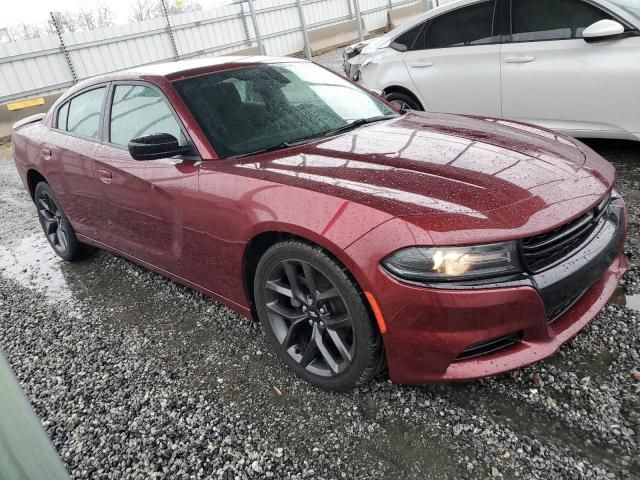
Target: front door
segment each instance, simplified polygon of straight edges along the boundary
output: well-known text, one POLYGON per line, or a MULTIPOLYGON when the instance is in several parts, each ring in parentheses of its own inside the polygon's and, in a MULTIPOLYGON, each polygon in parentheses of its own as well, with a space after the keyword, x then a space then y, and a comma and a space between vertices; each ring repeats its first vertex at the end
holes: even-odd
POLYGON ((640 36, 588 44, 582 37, 583 29, 605 18, 621 21, 594 4, 583 0, 511 0, 511 34, 503 45, 501 55, 503 116, 537 124, 579 136, 588 136, 632 129, 634 124, 640 130, 638 119, 638 107, 640 103, 640 66, 638 62, 640 47, 640 36))
POLYGON ((170 133, 180 140, 182 145, 189 144, 180 124, 164 96, 155 86, 140 84, 114 83, 105 117, 108 126, 105 130, 106 140, 96 153, 96 168, 104 196, 107 223, 103 236, 105 243, 146 262, 175 274, 179 274, 183 258, 183 233, 185 226, 185 212, 190 202, 197 201, 199 159, 191 157, 141 161, 132 159, 126 146, 132 138, 157 133, 170 133))

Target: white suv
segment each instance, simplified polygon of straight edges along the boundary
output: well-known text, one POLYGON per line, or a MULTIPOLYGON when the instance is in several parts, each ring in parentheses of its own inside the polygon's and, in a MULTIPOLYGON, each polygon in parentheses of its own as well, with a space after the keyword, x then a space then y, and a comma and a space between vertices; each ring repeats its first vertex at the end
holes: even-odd
POLYGON ((402 108, 510 118, 537 124, 575 136, 631 139, 640 140, 640 0, 460 0, 429 11, 381 37, 349 47, 345 52, 345 69, 350 77, 371 89, 382 90, 388 99, 402 108))

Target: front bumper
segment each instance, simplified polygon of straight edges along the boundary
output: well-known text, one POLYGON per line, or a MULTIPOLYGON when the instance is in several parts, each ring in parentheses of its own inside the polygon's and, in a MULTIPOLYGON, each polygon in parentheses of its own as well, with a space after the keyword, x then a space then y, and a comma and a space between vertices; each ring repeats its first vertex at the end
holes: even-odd
POLYGON ((391 380, 396 382, 410 384, 438 381, 467 380, 499 374, 531 364, 549 356, 586 326, 607 303, 628 266, 623 251, 626 228, 626 207, 619 197, 612 202, 603 220, 603 226, 597 230, 580 251, 555 268, 510 283, 478 288, 428 288, 400 283, 379 269, 374 280, 376 299, 381 307, 388 329, 384 339, 391 380))
POLYGON ((351 63, 350 60, 358 56, 362 50, 364 46, 363 44, 357 44, 346 48, 343 52, 343 69, 347 77, 353 81, 358 82, 360 78, 360 65, 351 63))

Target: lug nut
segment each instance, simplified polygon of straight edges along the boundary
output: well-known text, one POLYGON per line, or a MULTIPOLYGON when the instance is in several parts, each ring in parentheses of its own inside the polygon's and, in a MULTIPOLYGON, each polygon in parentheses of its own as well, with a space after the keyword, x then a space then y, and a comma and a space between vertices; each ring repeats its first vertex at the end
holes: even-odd
POLYGON ((319 313, 323 315, 327 313, 327 311, 323 306, 321 309, 320 307, 319 313))
POLYGON ((305 314, 307 311, 308 310, 306 305, 302 306, 302 310, 305 314))

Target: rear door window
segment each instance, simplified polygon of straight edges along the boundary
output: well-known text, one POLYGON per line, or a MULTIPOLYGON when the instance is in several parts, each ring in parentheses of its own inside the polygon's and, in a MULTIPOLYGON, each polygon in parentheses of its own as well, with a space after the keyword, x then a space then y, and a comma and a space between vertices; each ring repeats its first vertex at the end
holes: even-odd
POLYGON ((69 103, 67 118, 67 131, 80 135, 93 138, 99 138, 99 132, 101 108, 106 90, 106 87, 99 87, 86 92, 72 98, 69 103))
POLYGON ((591 25, 599 21, 612 18, 611 16, 599 8, 582 0, 511 0, 511 42, 522 42, 577 39, 582 38, 582 32, 591 25))
POLYGON ((499 37, 493 35, 495 1, 485 1, 485 2, 461 8, 434 18, 424 30, 414 46, 414 49, 432 49, 490 44, 499 42, 499 37))

